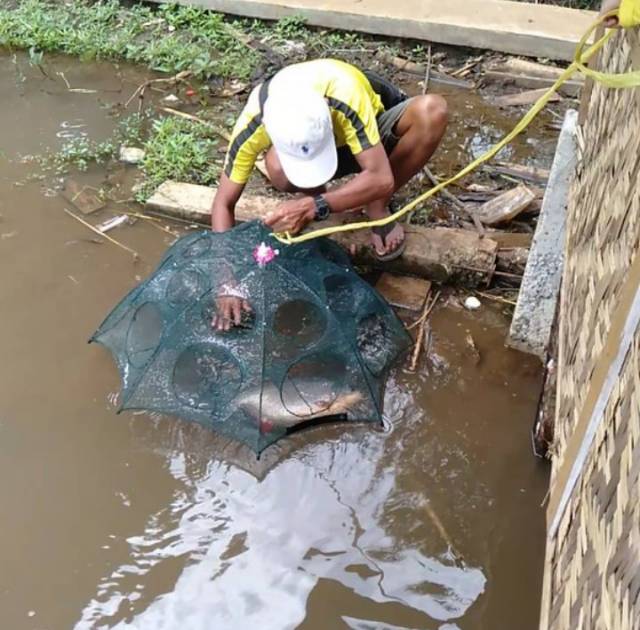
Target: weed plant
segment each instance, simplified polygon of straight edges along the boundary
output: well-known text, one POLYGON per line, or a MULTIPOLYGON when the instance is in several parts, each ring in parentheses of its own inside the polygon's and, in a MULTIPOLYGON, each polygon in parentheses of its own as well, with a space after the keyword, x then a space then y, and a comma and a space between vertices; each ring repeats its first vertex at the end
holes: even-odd
MULTIPOLYGON (((52 0, 21 0, 9 8, 0 4, 0 48, 29 50, 30 62, 46 74, 46 53, 57 52, 75 56, 85 61, 97 59, 136 63, 160 72, 172 74, 187 70, 203 81, 214 77, 231 78, 247 81, 254 75, 284 64, 320 56, 332 56, 348 59, 353 51, 370 54, 389 44, 371 43, 361 35, 308 28, 302 17, 292 16, 273 22, 244 19, 231 19, 204 9, 167 4, 152 6, 140 4, 126 5, 115 0, 56 2, 52 0)), ((61 174, 73 168, 85 171, 92 162, 106 162, 117 157, 121 145, 142 147, 146 154, 141 166, 145 179, 136 196, 141 201, 166 179, 208 185, 215 184, 221 168, 220 139, 206 126, 193 121, 171 117, 159 118, 151 123, 140 116, 131 116, 122 120, 111 138, 100 142, 87 138, 77 138, 66 142, 58 153, 44 156, 39 162, 61 174)))
POLYGON ((92 2, 81 0, 69 3, 59 3, 48 0, 23 0, 12 8, 0 8, 0 47, 30 50, 32 56, 41 58, 42 53, 58 52, 76 56, 84 60, 102 59, 127 61, 144 65, 153 70, 173 74, 186 70, 203 80, 212 77, 232 77, 247 81, 263 60, 265 51, 280 51, 283 63, 292 56, 291 43, 303 47, 302 57, 327 55, 333 52, 361 46, 362 38, 355 34, 321 31, 306 27, 304 19, 296 16, 287 17, 275 23, 243 19, 231 20, 220 14, 199 8, 168 4, 152 7, 139 4, 127 6, 115 0, 92 2))
POLYGON ((73 138, 65 142, 57 153, 44 155, 39 160, 42 167, 52 170, 61 175, 73 168, 84 171, 93 163, 105 163, 117 156, 121 146, 140 146, 143 141, 144 117, 138 114, 133 114, 122 119, 119 123, 111 137, 102 141, 96 141, 86 137, 73 138))
POLYGON ((214 75, 247 78, 257 61, 258 54, 243 41, 222 15, 200 9, 173 5, 163 5, 153 8, 138 4, 126 7, 115 0, 106 0, 94 3, 83 0, 67 3, 56 3, 43 0, 24 0, 11 9, 0 9, 0 46, 12 49, 28 49, 37 52, 60 52, 79 57, 84 60, 99 59, 124 60, 145 65, 154 70, 169 73, 175 73, 188 69, 201 79, 214 75))
POLYGON ((145 176, 144 185, 136 192, 136 198, 142 202, 166 179, 204 185, 215 185, 219 176, 221 155, 218 151, 220 141, 208 126, 197 122, 173 117, 154 120, 148 140, 144 144, 145 156, 141 166, 145 176))

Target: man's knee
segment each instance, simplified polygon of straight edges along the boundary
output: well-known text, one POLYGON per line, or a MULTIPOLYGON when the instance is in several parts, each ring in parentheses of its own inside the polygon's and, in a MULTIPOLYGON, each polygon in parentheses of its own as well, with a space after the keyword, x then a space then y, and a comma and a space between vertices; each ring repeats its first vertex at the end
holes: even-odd
POLYGON ((445 98, 439 95, 424 95, 418 97, 417 109, 418 119, 420 123, 432 129, 435 127, 444 131, 448 122, 448 106, 445 98))
POLYGON ((265 157, 265 163, 270 182, 275 188, 281 192, 295 192, 295 188, 288 180, 273 148, 271 148, 267 153, 265 157))

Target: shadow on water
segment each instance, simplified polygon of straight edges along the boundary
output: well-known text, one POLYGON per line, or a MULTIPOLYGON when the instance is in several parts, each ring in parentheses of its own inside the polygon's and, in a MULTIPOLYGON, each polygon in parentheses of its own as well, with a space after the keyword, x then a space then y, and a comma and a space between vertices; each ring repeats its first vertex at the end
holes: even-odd
MULTIPOLYGON (((531 456, 528 435, 540 385, 540 366, 532 359, 502 347, 508 319, 488 306, 473 315, 449 303, 435 312, 433 358, 423 372, 411 376, 398 367, 388 383, 385 408, 390 426, 383 432, 369 426, 327 425, 297 434, 266 451, 258 463, 254 454, 199 427, 145 414, 115 414, 119 378, 108 353, 85 342, 110 308, 156 264, 172 238, 145 222, 119 229, 113 234, 143 255, 140 263, 107 244, 99 245, 62 211, 68 205, 45 180, 19 185, 34 168, 20 159, 61 143, 60 131, 107 137, 114 124, 108 114, 111 103, 125 100, 146 75, 132 68, 55 59, 49 62, 51 72, 62 71, 73 84, 98 90, 95 94, 73 94, 40 76, 19 56, 19 73, 10 57, 0 57, 0 149, 0 261, 3 362, 0 366, 0 500, 3 506, 0 593, 3 626, 15 630, 121 627, 148 629, 246 629, 253 623, 264 629, 403 628, 496 630, 537 628, 544 525, 541 506, 547 473, 531 456), (466 333, 472 333, 482 360, 467 355, 466 333)), ((103 168, 77 177, 83 182, 100 182, 103 168)))

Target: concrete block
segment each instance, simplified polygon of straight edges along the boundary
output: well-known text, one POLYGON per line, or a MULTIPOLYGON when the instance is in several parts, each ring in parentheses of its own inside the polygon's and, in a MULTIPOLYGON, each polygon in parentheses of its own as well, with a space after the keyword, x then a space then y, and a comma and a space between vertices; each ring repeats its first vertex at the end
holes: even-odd
MULTIPOLYGON (((407 242, 406 249, 401 257, 388 263, 381 263, 374 257, 369 230, 337 233, 333 238, 347 250, 353 250, 356 263, 382 268, 386 271, 416 276, 440 283, 452 282, 472 286, 486 285, 490 281, 495 270, 497 254, 497 243, 489 238, 482 238, 475 232, 445 228, 427 228, 420 226, 406 226, 407 242)), ((210 211, 215 192, 214 188, 170 181, 161 185, 145 204, 148 211, 199 223, 210 224, 210 211)), ((236 207, 236 220, 241 221, 260 219, 280 204, 279 200, 267 195, 242 195, 236 207)), ((358 213, 343 213, 334 215, 320 226, 314 223, 309 227, 313 229, 363 219, 358 213)))
POLYGON ((558 302, 563 268, 565 239, 566 217, 570 186, 576 166, 576 133, 578 112, 570 109, 565 117, 540 214, 511 327, 507 343, 511 347, 545 358, 558 302))
MULTIPOLYGON (((392 2, 384 0, 266 0, 177 0, 181 4, 204 7, 212 10, 241 16, 275 20, 288 16, 301 15, 312 25, 350 31, 357 31, 394 37, 413 38, 438 43, 473 47, 530 56, 572 60, 575 47, 583 34, 595 19, 597 13, 555 6, 500 0, 403 0, 392 2)), ((153 0, 164 3, 169 0, 153 0)))

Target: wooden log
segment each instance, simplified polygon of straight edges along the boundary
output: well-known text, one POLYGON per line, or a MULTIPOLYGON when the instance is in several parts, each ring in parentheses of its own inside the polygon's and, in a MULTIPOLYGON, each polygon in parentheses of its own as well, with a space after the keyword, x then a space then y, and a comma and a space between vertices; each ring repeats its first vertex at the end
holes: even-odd
POLYGON ((517 275, 523 275, 526 267, 529 253, 529 248, 518 247, 516 248, 500 250, 499 249, 497 261, 497 268, 499 271, 506 272, 517 275))
MULTIPOLYGON (((544 87, 540 89, 528 90, 514 94, 497 97, 493 99, 493 103, 497 106, 502 108, 526 105, 531 105, 540 99, 547 91, 544 87)), ((562 100, 558 94, 554 94, 551 98, 551 102, 556 102, 562 100)))
POLYGON ((500 174, 530 182, 540 185, 545 186, 549 177, 549 171, 545 169, 504 162, 500 162, 484 166, 483 168, 491 173, 500 174))
MULTIPOLYGON (((554 83, 566 69, 554 66, 516 57, 510 57, 502 62, 492 65, 491 70, 493 70, 547 79, 554 83)), ((576 74, 573 80, 580 83, 585 83, 582 75, 576 74)))
MULTIPOLYGON (((555 83, 555 79, 532 76, 494 70, 486 70, 483 76, 484 80, 494 83, 500 83, 504 85, 514 85, 518 87, 532 89, 548 89, 555 83)), ((574 98, 578 97, 580 91, 583 85, 581 81, 569 80, 562 85, 558 90, 560 94, 574 98)))
MULTIPOLYGON (((210 224, 211 208, 216 191, 215 188, 166 180, 145 203, 146 209, 164 216, 175 217, 196 223, 210 224)), ((236 219, 241 222, 263 217, 277 208, 280 202, 278 199, 265 196, 255 197, 243 195, 236 207, 236 219)))
MULTIPOLYGON (((521 275, 527 260, 530 247, 532 242, 533 233, 511 232, 494 230, 492 231, 487 231, 485 238, 496 242, 498 246, 496 261, 496 270, 511 273, 515 275, 521 275)), ((472 230, 457 230, 465 234, 474 233, 472 230)))
POLYGON ((474 213, 484 225, 494 225, 508 221, 514 218, 529 206, 533 202, 536 197, 535 193, 523 184, 522 184, 497 196, 478 207, 474 213))
MULTIPOLYGON (((407 245, 404 254, 398 259, 389 263, 381 263, 375 258, 369 231, 343 232, 332 237, 346 249, 355 251, 355 262, 390 271, 417 276, 440 283, 453 282, 472 287, 489 284, 495 269, 498 244, 488 238, 480 238, 476 232, 443 228, 429 228, 418 226, 406 226, 407 245)), ((210 225, 210 210, 215 192, 214 188, 167 181, 161 185, 147 202, 146 207, 150 212, 210 225)), ((243 221, 262 218, 279 204, 279 200, 270 197, 243 195, 236 209, 236 220, 243 221)), ((344 213, 330 217, 332 222, 337 223, 362 219, 361 215, 344 213)), ((309 228, 318 228, 317 223, 309 228)), ((328 226, 326 221, 321 227, 328 226)))

